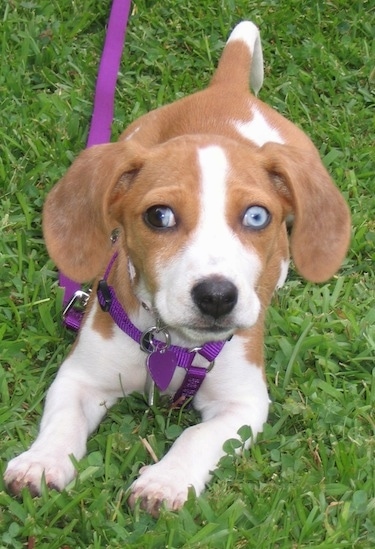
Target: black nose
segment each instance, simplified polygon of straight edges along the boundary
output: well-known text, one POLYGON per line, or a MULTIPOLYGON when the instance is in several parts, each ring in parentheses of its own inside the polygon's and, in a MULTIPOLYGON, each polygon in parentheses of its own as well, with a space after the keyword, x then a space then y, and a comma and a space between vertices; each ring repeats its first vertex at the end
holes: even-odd
POLYGON ((191 293, 194 302, 199 308, 201 312, 216 319, 231 312, 236 304, 238 297, 238 291, 235 285, 230 281, 224 278, 218 277, 210 277, 200 282, 194 286, 191 293))

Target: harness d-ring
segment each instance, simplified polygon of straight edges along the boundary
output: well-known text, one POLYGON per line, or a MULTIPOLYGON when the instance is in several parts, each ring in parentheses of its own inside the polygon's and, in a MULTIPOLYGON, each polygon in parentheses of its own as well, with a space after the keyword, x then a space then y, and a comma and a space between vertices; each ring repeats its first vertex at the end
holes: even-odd
POLYGON ((151 353, 157 350, 158 352, 162 353, 166 351, 170 347, 171 343, 171 338, 168 330, 164 328, 160 328, 156 326, 152 326, 143 332, 141 336, 140 345, 141 350, 147 353, 151 353), (154 339, 153 336, 161 333, 165 339, 164 343, 154 339))

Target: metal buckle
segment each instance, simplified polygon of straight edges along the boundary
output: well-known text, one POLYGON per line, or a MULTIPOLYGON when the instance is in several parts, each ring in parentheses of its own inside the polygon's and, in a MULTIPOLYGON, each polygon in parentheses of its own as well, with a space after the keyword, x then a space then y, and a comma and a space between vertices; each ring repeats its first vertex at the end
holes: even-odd
POLYGON ((63 311, 62 315, 64 319, 66 318, 69 313, 73 308, 78 309, 82 312, 85 308, 88 302, 91 293, 91 289, 87 292, 81 290, 77 290, 72 297, 68 303, 63 311))

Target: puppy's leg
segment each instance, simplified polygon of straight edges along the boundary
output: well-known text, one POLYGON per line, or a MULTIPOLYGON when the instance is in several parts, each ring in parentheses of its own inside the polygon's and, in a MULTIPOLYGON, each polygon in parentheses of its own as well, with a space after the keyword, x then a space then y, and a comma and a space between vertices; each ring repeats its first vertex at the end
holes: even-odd
POLYGON ((58 375, 48 392, 43 416, 38 437, 29 450, 10 461, 5 474, 5 481, 10 491, 14 493, 19 493, 23 487, 28 487, 33 494, 40 493, 42 478, 44 474, 46 484, 51 487, 62 489, 73 479, 75 472, 70 456, 80 459, 85 453, 87 437, 96 427, 105 413, 107 408, 113 404, 115 399, 90 383, 90 376, 85 378, 77 374, 78 365, 74 359, 74 353, 62 366, 58 375))
POLYGON ((226 375, 206 380, 198 395, 197 406, 202 412, 203 422, 184 431, 161 461, 142 470, 140 477, 132 484, 129 502, 133 507, 139 500, 142 507, 153 515, 157 515, 163 503, 170 509, 175 510, 181 507, 187 498, 189 487, 193 487, 197 495, 201 493, 223 454, 223 443, 230 438, 238 438, 237 430, 244 425, 250 425, 254 437, 261 431, 268 414, 269 400, 265 382, 260 369, 248 363, 238 377, 237 368, 227 367, 226 375))
POLYGON ((93 326, 99 307, 94 301, 73 350, 60 368, 57 377, 48 392, 39 434, 31 448, 10 462, 5 473, 5 481, 11 492, 18 493, 26 485, 34 495, 39 493, 43 476, 47 485, 62 489, 73 479, 75 472, 70 455, 78 460, 85 454, 87 437, 97 426, 107 411, 119 397, 144 387, 145 375, 142 369, 135 367, 144 355, 137 345, 126 336, 114 325, 111 331, 111 337, 102 336, 93 326))

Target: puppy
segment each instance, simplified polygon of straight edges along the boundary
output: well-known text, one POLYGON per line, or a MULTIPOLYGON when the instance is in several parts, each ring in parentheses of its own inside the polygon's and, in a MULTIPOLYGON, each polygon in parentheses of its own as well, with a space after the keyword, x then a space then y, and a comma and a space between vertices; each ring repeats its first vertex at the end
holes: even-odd
POLYGON ((130 489, 130 504, 139 500, 143 508, 156 515, 162 504, 175 511, 187 500, 189 486, 200 494, 223 453, 223 442, 234 437, 241 426, 249 425, 254 439, 267 419, 269 404, 263 361, 263 326, 265 313, 275 289, 281 286, 286 278, 290 251, 297 269, 305 279, 318 283, 329 279, 338 269, 346 253, 350 235, 350 218, 347 206, 326 171, 312 142, 303 132, 248 91, 249 82, 258 93, 263 79, 263 60, 258 29, 250 22, 241 22, 231 34, 211 82, 205 90, 148 113, 132 123, 116 143, 94 146, 82 152, 59 183, 52 189, 45 204, 43 226, 49 254, 64 273, 78 282, 98 278, 76 343, 49 390, 38 437, 30 449, 11 461, 4 476, 9 490, 18 494, 24 486, 39 494, 43 476, 47 485, 61 490, 75 477, 71 456, 78 460, 85 454, 87 438, 117 399, 154 383, 178 405, 191 398, 203 421, 185 430, 160 462, 144 468, 130 489), (287 236, 286 220, 294 219, 289 244, 287 236))

